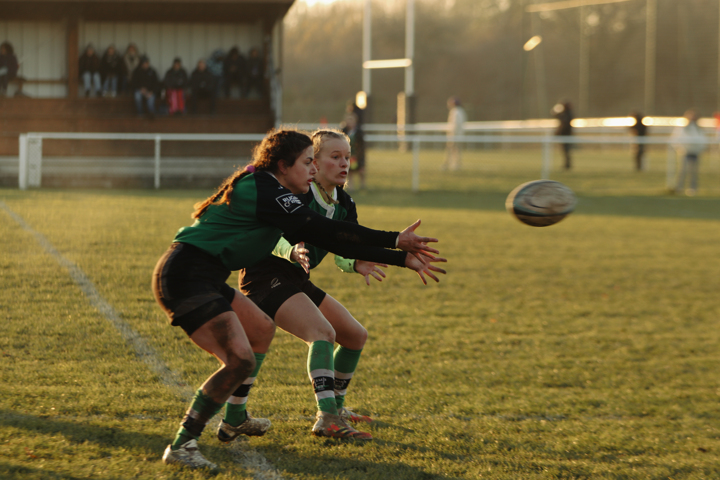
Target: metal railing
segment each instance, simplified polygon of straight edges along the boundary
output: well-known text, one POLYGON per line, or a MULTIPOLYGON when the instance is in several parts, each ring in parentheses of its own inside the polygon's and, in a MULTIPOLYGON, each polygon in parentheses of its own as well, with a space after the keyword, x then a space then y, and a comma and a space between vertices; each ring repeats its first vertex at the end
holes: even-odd
MULTIPOLYGON (((604 135, 600 136, 554 136, 547 130, 545 135, 512 135, 502 134, 464 135, 455 137, 417 133, 394 134, 366 134, 365 139, 367 143, 387 143, 406 146, 412 153, 412 190, 416 192, 420 190, 420 157, 421 145, 443 144, 449 141, 466 145, 481 144, 525 145, 532 144, 541 146, 541 157, 540 170, 541 178, 549 178, 552 167, 554 146, 560 144, 587 145, 667 145, 667 166, 666 171, 667 185, 671 187, 676 171, 676 150, 671 146, 676 140, 669 135, 645 137, 619 136, 604 135)), ((43 139, 77 140, 101 140, 154 141, 154 188, 160 188, 162 167, 161 145, 163 141, 222 141, 259 142, 264 138, 265 134, 177 134, 103 133, 79 133, 39 132, 20 135, 18 186, 23 190, 29 187, 40 187, 42 182, 43 139)), ((705 141, 696 142, 707 146, 717 144, 715 139, 708 137, 705 141)))

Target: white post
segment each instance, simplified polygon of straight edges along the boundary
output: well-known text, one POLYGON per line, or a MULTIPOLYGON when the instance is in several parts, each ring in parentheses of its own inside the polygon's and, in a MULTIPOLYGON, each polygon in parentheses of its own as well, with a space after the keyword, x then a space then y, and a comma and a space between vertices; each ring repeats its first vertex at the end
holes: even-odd
POLYGON ((552 136, 547 136, 545 140, 542 145, 542 160, 541 179, 549 179, 552 165, 552 147, 553 145, 551 141, 552 136))
MULTIPOLYGON (((362 57, 363 63, 371 60, 371 0, 365 0, 363 23, 363 32, 362 57)), ((371 73, 370 69, 364 68, 362 70, 362 89, 369 97, 371 93, 371 73)))
POLYGON ((414 48, 415 26, 415 15, 414 0, 407 0, 406 23, 406 35, 405 46, 406 58, 411 60, 411 64, 405 68, 405 91, 406 97, 414 97, 414 48))
POLYGON ((657 21, 657 0, 647 0, 646 7, 645 58, 644 101, 644 114, 648 115, 655 114, 656 64, 657 21))
POLYGON ((19 168, 18 185, 20 190, 26 190, 28 187, 28 175, 27 142, 27 135, 22 133, 19 137, 19 168))
POLYGON ((155 150, 154 181, 154 185, 155 189, 160 189, 160 165, 161 143, 161 138, 158 134, 155 138, 155 150))
POLYGON ((420 142, 417 138, 413 138, 413 160, 412 183, 412 190, 414 193, 418 193, 420 188, 420 174, 419 170, 420 166, 419 158, 420 154, 420 142))
POLYGON ((674 191, 676 186, 676 172, 677 162, 675 149, 670 145, 668 143, 667 150, 667 156, 666 179, 666 183, 668 190, 674 191))
POLYGON ((27 183, 29 187, 40 187, 42 180, 42 137, 38 136, 33 136, 27 135, 27 183))

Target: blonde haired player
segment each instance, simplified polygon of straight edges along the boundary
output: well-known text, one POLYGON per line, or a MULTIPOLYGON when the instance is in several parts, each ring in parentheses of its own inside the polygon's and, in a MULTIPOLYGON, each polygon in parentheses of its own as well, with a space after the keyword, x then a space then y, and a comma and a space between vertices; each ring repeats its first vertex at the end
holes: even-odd
MULTIPOLYGON (((318 265, 329 252, 317 247, 300 243, 294 247, 281 238, 273 255, 254 266, 241 270, 239 276, 240 290, 276 322, 277 326, 303 340, 309 347, 307 372, 314 387, 318 411, 312 433, 317 436, 371 440, 372 434, 355 430, 348 422, 371 422, 369 417, 355 414, 344 405, 346 391, 358 363, 367 338, 367 330, 336 300, 310 282, 309 270, 318 265), (340 345, 333 350, 335 341, 340 345)), ((357 214, 353 200, 343 189, 349 171, 350 147, 348 137, 338 130, 319 130, 312 135, 316 173, 309 191, 302 200, 312 209, 328 218, 357 224, 357 214)), ((350 260, 336 256, 335 261, 342 271, 361 273, 369 286, 371 276, 380 281, 385 275, 381 268, 388 265, 368 261, 350 260)), ((446 273, 429 263, 446 261, 441 258, 432 258, 426 255, 424 267, 417 271, 423 283, 427 283, 425 275, 439 282, 434 272, 446 273)))

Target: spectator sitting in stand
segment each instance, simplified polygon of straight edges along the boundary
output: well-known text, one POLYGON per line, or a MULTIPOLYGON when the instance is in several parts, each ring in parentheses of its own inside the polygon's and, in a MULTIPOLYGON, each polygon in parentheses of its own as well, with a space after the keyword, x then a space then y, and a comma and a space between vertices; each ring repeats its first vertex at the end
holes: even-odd
POLYGON ((243 84, 247 76, 246 73, 246 61, 245 57, 241 55, 237 47, 232 47, 225 59, 223 70, 225 96, 230 99, 231 93, 231 88, 233 85, 237 85, 241 93, 244 88, 243 84))
POLYGON ((156 93, 159 87, 159 81, 156 71, 150 65, 149 59, 144 55, 140 60, 140 65, 133 73, 131 84, 134 91, 135 102, 138 115, 143 115, 143 100, 147 101, 147 110, 150 117, 155 116, 155 99, 156 93))
POLYGON ((256 90, 262 98, 264 95, 264 87, 263 83, 264 79, 264 75, 262 61, 259 50, 256 48, 252 48, 250 52, 248 61, 247 62, 245 86, 243 97, 247 98, 252 90, 256 90))
POLYGON ((224 83, 224 64, 226 56, 224 50, 219 48, 214 50, 210 56, 206 61, 206 68, 212 73, 215 78, 216 90, 216 94, 218 97, 224 89, 223 87, 224 83))
POLYGON ((197 62, 197 67, 192 73, 190 81, 191 94, 189 103, 190 113, 197 113, 198 103, 199 99, 210 99, 210 112, 215 113, 216 81, 214 76, 207 68, 205 60, 202 59, 197 62))
POLYGON ((164 84, 168 106, 168 113, 171 115, 184 113, 185 109, 185 104, 184 91, 188 84, 188 76, 186 71, 182 66, 181 58, 176 57, 171 68, 166 73, 164 79, 164 84))
POLYGON ((134 43, 130 43, 127 48, 125 53, 123 56, 123 64, 125 75, 123 79, 122 91, 132 91, 132 77, 134 72, 137 68, 139 66, 141 57, 135 44, 134 43))
POLYGON ((117 95, 119 79, 122 77, 123 72, 122 59, 115 49, 114 45, 109 45, 101 60, 100 67, 100 71, 103 81, 103 95, 115 97, 117 95))
POLYGON ((16 78, 18 69, 18 62, 12 46, 9 42, 5 41, 0 46, 0 96, 4 96, 6 94, 8 83, 15 78, 16 78))
POLYGON ((79 74, 81 79, 82 77, 86 97, 88 97, 92 94, 100 95, 102 90, 100 70, 100 59, 97 55, 93 46, 89 44, 79 59, 79 74))

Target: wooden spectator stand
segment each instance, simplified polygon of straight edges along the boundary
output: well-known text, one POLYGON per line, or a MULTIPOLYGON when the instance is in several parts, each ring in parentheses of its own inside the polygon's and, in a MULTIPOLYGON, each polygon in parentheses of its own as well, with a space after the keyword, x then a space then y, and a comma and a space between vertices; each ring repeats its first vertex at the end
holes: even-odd
MULTIPOLYGON (((17 80, 12 81, 5 97, 0 97, 0 156, 18 155, 18 135, 29 132, 132 132, 155 133, 263 133, 279 122, 280 101, 271 101, 279 96, 279 89, 272 90, 270 85, 281 85, 280 68, 282 61, 282 20, 294 0, 57 0, 0 0, 0 41, 10 41, 20 64, 17 80), (161 81, 176 56, 180 56, 189 76, 200 58, 207 58, 217 49, 227 50, 236 45, 246 57, 253 46, 260 50, 266 75, 264 93, 241 99, 236 91, 230 98, 218 97, 214 115, 201 104, 197 114, 147 117, 137 115, 132 94, 126 93, 113 97, 94 96, 86 98, 78 71, 78 60, 88 43, 92 43, 100 57, 111 43, 122 56, 129 42, 136 43, 141 54, 147 54, 161 81)), ((141 143, 105 141, 57 141, 43 145, 45 155, 134 155, 153 147, 141 143)), ((222 156, 247 156, 247 151, 239 152, 237 143, 209 142, 201 144, 169 142, 163 145, 163 155, 191 156, 200 154, 222 156)))

